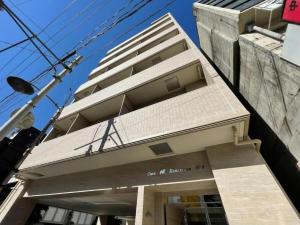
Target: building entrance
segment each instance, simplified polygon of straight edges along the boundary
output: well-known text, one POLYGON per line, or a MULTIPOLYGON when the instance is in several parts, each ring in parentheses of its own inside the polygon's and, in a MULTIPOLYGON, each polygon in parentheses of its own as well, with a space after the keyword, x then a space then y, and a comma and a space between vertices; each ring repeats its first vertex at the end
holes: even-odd
POLYGON ((179 195, 177 196, 168 196, 167 201, 165 213, 166 213, 166 225, 228 225, 224 209, 219 195, 179 195))

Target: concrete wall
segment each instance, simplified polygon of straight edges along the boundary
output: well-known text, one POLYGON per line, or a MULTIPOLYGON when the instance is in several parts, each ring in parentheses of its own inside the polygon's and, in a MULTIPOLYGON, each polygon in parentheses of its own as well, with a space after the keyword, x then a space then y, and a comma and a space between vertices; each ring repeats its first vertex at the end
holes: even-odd
POLYGON ((21 181, 19 181, 5 200, 1 205, 0 208, 0 224, 3 225, 24 225, 25 223, 29 217, 36 204, 36 200, 34 199, 24 199, 23 196, 25 192, 28 184, 21 181))
POLYGON ((245 25, 254 19, 254 12, 252 9, 242 12, 234 10, 216 7, 195 3, 194 6, 194 10, 197 22, 197 25, 201 48, 222 72, 231 83, 234 84, 238 75, 238 41, 239 35, 245 31, 245 25))
POLYGON ((237 147, 229 144, 208 148, 207 154, 224 207, 229 224, 232 225, 292 225, 300 224, 299 218, 295 210, 290 202, 265 163, 261 155, 254 150, 251 146, 237 147))
POLYGON ((112 65, 112 64, 124 61, 125 62, 127 61, 125 56, 128 56, 138 52, 140 50, 144 47, 145 47, 152 44, 156 40, 163 37, 168 36, 168 34, 172 33, 177 30, 175 26, 174 28, 174 23, 170 22, 161 27, 159 27, 151 32, 147 35, 143 36, 139 39, 137 39, 136 44, 137 46, 131 48, 127 50, 123 50, 124 52, 121 51, 118 55, 111 58, 101 60, 101 66, 98 68, 104 68, 112 65), (141 40, 145 40, 142 43, 141 40))
POLYGON ((300 91, 300 68, 280 58, 282 47, 282 43, 273 39, 260 34, 259 33, 241 35, 239 40, 241 52, 240 92, 243 96, 259 114, 278 136, 292 153, 299 163, 300 157, 300 99, 299 95, 300 91))
POLYGON ((142 186, 138 188, 137 203, 136 214, 135 225, 153 225, 155 220, 155 195, 153 191, 149 190, 143 186, 142 186))
MULTIPOLYGON (((194 11, 197 18, 197 25, 202 49, 215 64, 227 79, 230 86, 234 88, 236 94, 251 113, 250 130, 251 137, 262 139, 262 153, 289 195, 299 210, 300 208, 299 192, 300 182, 299 163, 300 153, 299 122, 300 118, 299 107, 299 76, 300 68, 280 58, 282 47, 282 43, 259 34, 245 34, 245 25, 249 22, 255 22, 256 25, 266 27, 269 19, 263 10, 258 13, 251 9, 241 13, 231 10, 194 3, 194 11), (230 71, 235 71, 234 67, 237 67, 237 73, 232 77, 230 71), (234 53, 234 45, 239 46, 234 53), (236 57, 236 62, 232 57, 232 52, 236 57), (217 58, 221 58, 222 64, 217 58)), ((273 14, 272 27, 284 25, 281 21, 279 8, 273 14)))
POLYGON ((84 192, 88 193, 98 190, 107 190, 111 188, 115 189, 121 187, 125 187, 129 188, 143 185, 148 186, 162 183, 175 182, 181 182, 193 180, 208 179, 212 178, 212 174, 206 155, 204 151, 199 151, 195 153, 186 154, 179 156, 170 156, 170 157, 129 164, 125 165, 107 168, 72 174, 68 174, 60 176, 32 181, 26 193, 26 197, 33 197, 54 196, 73 195, 77 193, 84 192), (176 173, 169 173, 168 170, 177 168, 192 168, 189 171, 176 173), (160 174, 161 169, 165 169, 166 174, 160 174), (117 179, 111 179, 117 174, 117 179))
MULTIPOLYGON (((38 166, 44 166, 45 164, 72 159, 76 157, 84 157, 91 144, 93 152, 97 153, 100 148, 104 151, 124 145, 131 144, 148 139, 186 130, 197 127, 203 126, 207 127, 210 124, 217 124, 232 120, 246 120, 249 114, 218 75, 217 73, 190 40, 186 38, 196 59, 200 61, 204 75, 208 85, 191 92, 166 100, 115 118, 113 121, 107 121, 79 130, 72 133, 43 143, 36 147, 21 166, 21 170, 31 167, 38 166), (105 136, 110 123, 110 129, 108 129, 108 134, 105 136)), ((245 124, 245 129, 242 135, 247 135, 247 124, 245 124)), ((101 91, 94 94, 97 96, 101 95, 101 91)))

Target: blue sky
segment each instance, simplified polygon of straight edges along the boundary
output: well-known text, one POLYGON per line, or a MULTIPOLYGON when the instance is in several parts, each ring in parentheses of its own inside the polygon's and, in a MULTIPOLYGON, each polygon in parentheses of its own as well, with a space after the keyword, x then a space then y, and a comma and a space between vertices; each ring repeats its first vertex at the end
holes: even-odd
MULTIPOLYGON (((50 25, 40 37, 59 57, 69 51, 79 42, 110 18, 120 9, 126 6, 130 7, 140 0, 30 0, 5 0, 5 2, 35 33, 39 33, 50 21, 57 17, 56 21, 50 25)), ((108 45, 116 37, 125 32, 135 24, 144 19, 170 1, 171 0, 151 0, 153 1, 140 11, 118 25, 113 29, 103 35, 90 45, 78 53, 89 58, 81 64, 58 85, 49 94, 59 105, 63 104, 70 93, 71 88, 73 93, 83 82, 85 82, 90 71, 96 67, 98 62, 105 54, 108 50, 149 26, 152 21, 168 12, 172 14, 196 44, 199 46, 196 28, 195 20, 192 13, 192 5, 195 0, 178 0, 168 8, 165 8, 157 15, 141 25, 136 27, 130 32, 115 42, 108 45)), ((43 58, 39 58, 39 53, 33 53, 36 49, 29 43, 23 43, 22 45, 8 51, 0 53, 0 101, 6 96, 12 93, 12 89, 6 84, 6 77, 10 75, 15 75, 21 77, 26 80, 30 80, 50 65, 43 58)), ((0 22, 1 26, 0 39, 0 49, 7 47, 9 43, 14 43, 24 39, 24 35, 7 14, 6 12, 0 10, 0 22)), ((51 117, 56 110, 54 106, 46 98, 37 105, 33 111, 35 116, 35 127, 41 129, 51 117)), ((4 104, 0 102, 0 124, 2 125, 9 117, 12 111, 20 107, 31 98, 18 94, 12 99, 4 104)), ((39 87, 41 87, 51 80, 52 76, 49 74, 35 84, 39 87)))

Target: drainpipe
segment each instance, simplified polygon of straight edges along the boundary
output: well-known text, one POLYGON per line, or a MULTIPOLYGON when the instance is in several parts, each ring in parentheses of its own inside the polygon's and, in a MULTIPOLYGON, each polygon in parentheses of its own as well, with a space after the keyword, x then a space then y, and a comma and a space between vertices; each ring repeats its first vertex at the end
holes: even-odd
POLYGON ((237 128, 238 127, 234 126, 231 128, 233 129, 234 143, 235 146, 243 146, 253 144, 255 147, 257 152, 259 153, 260 152, 261 142, 262 144, 261 140, 257 139, 249 140, 245 140, 239 141, 239 137, 237 128))
POLYGON ((279 41, 283 42, 285 38, 285 35, 283 34, 277 33, 270 30, 259 27, 254 25, 255 24, 249 24, 251 25, 246 25, 246 28, 247 32, 253 32, 255 31, 262 34, 275 39, 279 41))

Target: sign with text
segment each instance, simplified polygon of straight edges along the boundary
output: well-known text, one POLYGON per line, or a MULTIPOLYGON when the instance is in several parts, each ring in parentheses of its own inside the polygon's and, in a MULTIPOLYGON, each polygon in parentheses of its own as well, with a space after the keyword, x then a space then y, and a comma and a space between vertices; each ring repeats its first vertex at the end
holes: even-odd
POLYGON ((283 20, 291 23, 300 24, 300 0, 285 0, 282 17, 283 20))

